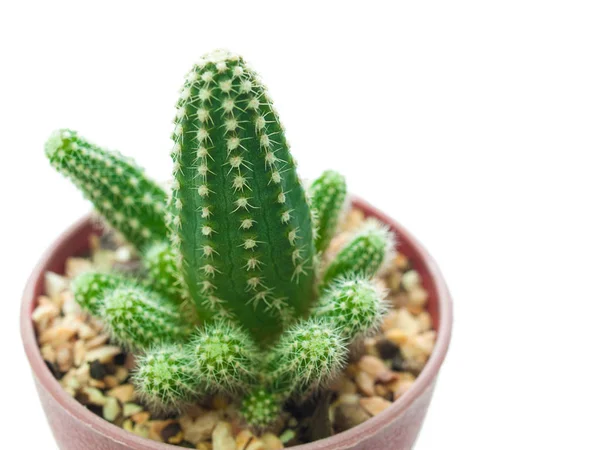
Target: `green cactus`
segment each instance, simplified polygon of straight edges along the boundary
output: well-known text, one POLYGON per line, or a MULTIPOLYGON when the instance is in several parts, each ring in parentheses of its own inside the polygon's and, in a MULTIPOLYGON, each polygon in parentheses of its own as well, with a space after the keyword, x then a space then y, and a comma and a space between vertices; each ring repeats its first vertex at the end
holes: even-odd
POLYGON ((204 321, 231 314, 261 342, 278 334, 284 324, 293 318, 305 315, 312 301, 314 271, 312 265, 314 250, 310 212, 305 192, 297 174, 279 118, 265 89, 255 74, 240 57, 224 52, 215 52, 202 59, 193 67, 181 92, 173 137, 174 180, 169 222, 173 246, 179 253, 177 260, 186 286, 204 321))
POLYGON ((166 411, 178 410, 190 403, 197 397, 198 381, 197 375, 194 370, 194 363, 189 359, 189 354, 178 345, 170 344, 149 349, 146 353, 137 358, 137 369, 133 377, 133 381, 137 391, 144 402, 154 409, 166 411))
POLYGON ((395 251, 395 244, 393 235, 385 225, 375 219, 368 219, 355 235, 334 258, 326 269, 322 279, 321 287, 325 288, 336 278, 356 276, 371 278, 386 265, 392 258, 395 251))
POLYGON ((281 410, 282 406, 280 396, 275 395, 261 387, 256 389, 244 398, 240 410, 241 415, 248 424, 253 427, 260 430, 271 426, 281 415, 281 410))
POLYGON ((297 173, 282 126, 264 86, 242 58, 219 50, 202 58, 189 73, 178 100, 174 134, 172 194, 167 202, 165 192, 128 159, 96 147, 69 130, 56 131, 45 146, 52 165, 72 179, 92 201, 100 213, 140 251, 144 269, 141 281, 114 274, 84 274, 73 282, 73 293, 83 309, 102 319, 115 340, 139 355, 133 383, 144 402, 157 409, 172 411, 211 393, 220 392, 241 400, 241 413, 248 424, 264 430, 279 418, 284 405, 326 385, 344 367, 352 341, 379 326, 384 309, 383 295, 370 280, 391 259, 394 243, 390 232, 376 221, 369 221, 324 268, 319 260, 335 233, 346 202, 346 186, 343 176, 328 170, 310 186, 311 207, 297 173))
POLYGON ((312 314, 313 316, 323 318, 332 322, 341 332, 348 341, 352 341, 377 329, 380 325, 387 308, 387 304, 383 301, 384 295, 370 280, 362 278, 349 278, 337 280, 320 299, 312 314))
POLYGON ((105 297, 104 304, 99 314, 106 324, 115 340, 127 347, 133 349, 144 349, 163 343, 174 343, 187 340, 191 332, 191 326, 185 321, 176 305, 164 299, 158 294, 136 286, 120 287, 111 292, 105 297))
POLYGON ((106 295, 110 293, 119 287, 131 285, 131 281, 124 277, 118 274, 108 274, 102 273, 88 272, 80 275, 74 280, 71 286, 75 301, 87 312, 91 315, 98 316, 103 306, 106 295))
POLYGON ((199 382, 205 392, 223 392, 230 393, 246 391, 256 382, 259 357, 259 353, 248 333, 240 327, 223 321, 218 321, 206 325, 194 333, 188 346, 190 350, 199 382))
POLYGON ((165 239, 167 231, 164 218, 164 208, 166 201, 166 194, 163 189, 145 175, 142 169, 138 167, 129 159, 124 157, 118 153, 105 150, 90 143, 71 130, 62 129, 54 132, 46 143, 45 152, 51 163, 55 168, 73 181, 106 220, 123 234, 126 239, 138 248, 143 248, 153 241, 165 239))
POLYGON ((345 179, 341 174, 331 170, 325 172, 311 184, 309 191, 311 202, 311 206, 315 213, 317 218, 318 224, 317 236, 315 240, 315 244, 317 252, 322 252, 326 250, 337 229, 347 198, 347 191, 345 179))
POLYGON ((179 276, 177 267, 175 261, 175 256, 171 248, 168 243, 163 241, 154 244, 148 248, 143 257, 143 262, 146 269, 148 278, 147 283, 155 291, 177 302, 182 302, 187 298, 187 293, 179 283, 179 276))

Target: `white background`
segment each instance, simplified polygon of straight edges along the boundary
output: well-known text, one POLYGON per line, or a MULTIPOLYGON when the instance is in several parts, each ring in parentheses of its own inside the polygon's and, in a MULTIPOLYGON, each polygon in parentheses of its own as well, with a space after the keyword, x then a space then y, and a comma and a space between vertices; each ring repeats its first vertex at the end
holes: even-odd
POLYGON ((18 334, 18 304, 24 283, 37 258, 58 233, 90 208, 72 186, 50 169, 43 154, 43 142, 54 128, 71 127, 100 144, 120 149, 145 165, 156 178, 165 179, 170 172, 169 139, 177 92, 185 73, 200 54, 223 46, 240 53, 263 75, 279 108, 303 176, 311 177, 330 167, 345 173, 352 190, 388 212, 416 234, 441 265, 455 300, 455 333, 417 450, 458 449, 600 449, 598 433, 600 390, 598 346, 600 223, 600 166, 600 17, 597 2, 524 0, 416 2, 314 2, 177 2, 104 2, 2 2, 0 8, 0 173, 1 364, 0 448, 51 449, 55 447, 37 400, 18 334))

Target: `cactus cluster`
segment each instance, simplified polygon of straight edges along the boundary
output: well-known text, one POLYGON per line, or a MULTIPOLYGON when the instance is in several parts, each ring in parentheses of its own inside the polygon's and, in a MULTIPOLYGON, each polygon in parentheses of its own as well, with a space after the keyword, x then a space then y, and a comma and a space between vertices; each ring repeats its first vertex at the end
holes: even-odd
POLYGON ((85 193, 105 220, 139 250, 145 271, 136 279, 115 273, 85 273, 73 282, 74 298, 87 312, 102 319, 115 341, 137 353, 136 388, 149 405, 166 410, 179 409, 207 394, 222 392, 240 401, 240 412, 249 425, 262 429, 276 421, 286 401, 303 397, 331 381, 343 369, 352 342, 378 328, 385 309, 384 295, 371 280, 395 251, 392 234, 381 224, 371 220, 331 258, 321 258, 335 234, 348 201, 344 177, 329 170, 305 189, 299 178, 280 119, 262 82, 242 58, 226 51, 216 51, 201 58, 188 73, 177 102, 173 136, 173 181, 169 195, 132 162, 119 154, 95 146, 71 130, 58 130, 48 140, 45 151, 53 166, 66 175, 85 193))

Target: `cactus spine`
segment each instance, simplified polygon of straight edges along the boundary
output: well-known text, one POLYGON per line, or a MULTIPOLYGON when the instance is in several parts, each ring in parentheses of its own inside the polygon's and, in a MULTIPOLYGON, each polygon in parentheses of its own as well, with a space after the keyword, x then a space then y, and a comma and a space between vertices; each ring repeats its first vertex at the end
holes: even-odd
POLYGON ((313 297, 313 262, 314 248, 310 213, 305 193, 296 171, 281 124, 263 85, 242 59, 227 52, 215 52, 198 62, 188 75, 180 96, 173 137, 174 182, 170 220, 171 236, 185 284, 203 319, 232 315, 260 341, 279 333, 284 323, 307 312, 313 297))
POLYGON ((317 236, 315 240, 315 244, 317 252, 323 252, 328 246, 337 229, 346 202, 347 194, 346 182, 342 175, 334 171, 326 171, 312 183, 310 189, 311 207, 315 211, 318 225, 317 236))
POLYGON ((386 226, 374 219, 369 219, 335 257, 325 271, 322 281, 322 288, 328 286, 334 279, 353 276, 359 276, 368 278, 372 277, 386 265, 393 257, 395 245, 393 236, 386 226))
POLYGON ((164 206, 166 202, 166 194, 163 189, 145 175, 142 169, 138 167, 130 160, 117 153, 105 150, 90 143, 71 130, 63 129, 54 132, 46 144, 46 155, 55 168, 73 181, 108 222, 122 233, 126 239, 138 248, 144 248, 153 241, 165 239, 167 231, 164 219, 164 206))

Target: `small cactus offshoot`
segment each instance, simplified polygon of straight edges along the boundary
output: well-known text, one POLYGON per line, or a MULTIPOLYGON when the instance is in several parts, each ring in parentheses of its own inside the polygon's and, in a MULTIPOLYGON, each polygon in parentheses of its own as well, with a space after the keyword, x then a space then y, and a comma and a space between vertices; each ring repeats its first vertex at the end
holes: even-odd
POLYGON ((142 399, 157 409, 172 411, 216 392, 229 395, 240 403, 240 414, 248 424, 258 429, 269 428, 280 416, 283 405, 326 386, 344 368, 351 343, 379 326, 385 306, 384 295, 371 282, 393 253, 394 242, 391 233, 382 225, 372 220, 327 263, 327 250, 346 207, 347 192, 344 177, 329 170, 310 185, 308 196, 301 182, 281 122, 266 88, 241 56, 218 50, 201 58, 187 75, 178 100, 173 136, 173 179, 170 196, 128 158, 93 145, 71 130, 57 130, 46 143, 46 154, 53 166, 72 180, 92 202, 97 211, 138 250, 144 269, 137 280, 121 274, 85 273, 73 282, 74 299, 89 313, 102 319, 114 340, 138 355, 134 384, 142 399))
POLYGON ((342 175, 334 171, 329 170, 325 172, 311 184, 309 191, 311 199, 311 207, 315 212, 318 229, 315 241, 316 250, 321 253, 327 248, 336 231, 344 209, 347 197, 347 191, 345 179, 342 175))

